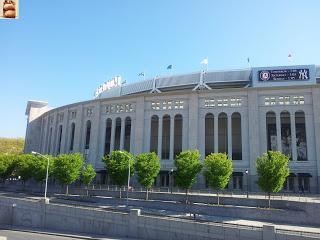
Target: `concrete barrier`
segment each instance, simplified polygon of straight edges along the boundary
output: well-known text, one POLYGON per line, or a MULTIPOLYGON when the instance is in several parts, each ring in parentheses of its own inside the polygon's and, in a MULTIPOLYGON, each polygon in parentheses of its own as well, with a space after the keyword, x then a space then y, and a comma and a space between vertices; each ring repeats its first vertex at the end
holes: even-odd
MULTIPOLYGON (((242 239, 253 240, 272 240, 279 239, 273 226, 266 226, 262 228, 256 227, 249 227, 218 223, 203 223, 190 220, 153 216, 142 215, 139 209, 131 209, 129 213, 123 213, 107 211, 90 208, 70 206, 55 204, 46 204, 41 202, 4 197, 0 197, 0 224, 18 226, 66 231, 78 233, 88 233, 105 235, 109 236, 130 237, 145 239, 207 239, 233 239, 238 240, 242 239)), ((293 239, 292 237, 297 236, 302 240, 311 239, 301 234, 292 232, 290 235, 283 234, 280 236, 286 236, 286 239, 293 239)))

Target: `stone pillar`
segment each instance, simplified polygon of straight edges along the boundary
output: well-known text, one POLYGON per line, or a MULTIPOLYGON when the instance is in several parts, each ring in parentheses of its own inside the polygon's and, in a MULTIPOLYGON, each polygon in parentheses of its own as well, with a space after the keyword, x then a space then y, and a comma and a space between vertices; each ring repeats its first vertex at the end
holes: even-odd
POLYGON ((137 238, 138 236, 138 231, 139 217, 141 214, 141 210, 139 209, 130 209, 130 212, 128 216, 127 233, 128 237, 133 238, 137 238))
POLYGON ((174 153, 174 117, 173 113, 170 117, 170 146, 169 159, 172 160, 173 160, 174 156, 173 157, 174 153))
MULTIPOLYGON (((318 88, 312 88, 312 100, 313 106, 312 104, 313 110, 313 115, 315 142, 314 141, 315 145, 316 146, 320 146, 320 117, 319 119, 320 113, 320 89, 318 88)), ((317 192, 320 193, 320 148, 318 147, 316 147, 315 150, 315 156, 317 167, 317 175, 318 177, 317 182, 318 188, 317 192)), ((310 147, 310 143, 307 142, 307 148, 309 148, 310 147)))
POLYGON ((214 115, 214 152, 217 153, 218 151, 218 114, 214 115))
POLYGON ((275 232, 275 226, 271 225, 263 225, 263 240, 274 240, 276 239, 275 232))
POLYGON ((261 140, 260 149, 260 154, 266 153, 267 151, 267 138, 266 121, 266 114, 265 112, 261 112, 260 117, 260 142, 261 140))
POLYGON ((200 116, 199 125, 199 137, 200 135, 199 142, 199 150, 201 155, 201 159, 205 159, 205 114, 201 114, 200 116))
MULTIPOLYGON (((100 142, 99 139, 101 139, 100 135, 102 134, 103 136, 103 133, 100 128, 101 127, 100 122, 100 113, 101 115, 100 106, 100 102, 96 103, 93 109, 93 116, 89 119, 91 122, 91 131, 90 135, 89 152, 88 157, 95 169, 97 168, 101 161, 101 159, 103 155, 100 155, 99 146, 100 144, 104 146, 104 141, 100 142)), ((86 122, 84 123, 85 127, 84 134, 84 138, 83 136, 82 141, 85 145, 86 131, 86 122)), ((105 129, 104 127, 104 131, 105 133, 105 129)))
POLYGON ((194 92, 190 95, 189 102, 189 149, 193 150, 194 149, 198 149, 198 120, 199 116, 198 114, 199 110, 198 101, 198 94, 194 92))
POLYGON ((291 135, 291 144, 292 156, 292 160, 295 161, 297 160, 297 153, 296 136, 295 119, 295 114, 293 113, 291 113, 290 116, 291 135))
POLYGON ((162 132, 163 124, 163 120, 162 116, 159 116, 159 120, 158 135, 158 157, 161 161, 162 157, 161 159, 162 147, 162 132))
POLYGON ((110 149, 110 153, 114 150, 115 136, 116 120, 116 118, 114 118, 112 119, 111 134, 110 149))
POLYGON ((282 148, 281 135, 281 124, 280 113, 277 113, 276 111, 276 124, 277 140, 277 150, 281 152, 282 152, 282 148))
POLYGON ((131 123, 130 138, 130 151, 133 155, 134 153, 134 147, 135 131, 135 126, 136 122, 134 118, 131 118, 131 123))
POLYGON ((120 150, 123 150, 124 149, 124 145, 125 131, 125 118, 122 118, 121 121, 121 125, 120 140, 120 150))
POLYGON ((183 131, 182 140, 182 151, 184 151, 188 149, 188 143, 189 145, 188 140, 189 136, 188 127, 188 116, 187 114, 183 114, 183 118, 182 127, 183 131))
POLYGON ((136 105, 135 110, 136 110, 135 125, 135 131, 134 138, 135 136, 134 146, 135 144, 133 153, 136 154, 142 153, 143 151, 144 130, 145 126, 144 120, 145 118, 145 106, 144 97, 142 96, 140 97, 138 97, 136 101, 136 105))
MULTIPOLYGON (((250 175, 256 175, 256 164, 255 166, 256 159, 259 155, 260 143, 259 138, 260 140, 259 113, 259 102, 258 93, 256 89, 248 90, 248 103, 250 103, 250 107, 248 107, 248 126, 249 134, 248 139, 254 141, 250 141, 249 148, 250 167, 249 172, 250 175)), ((253 189, 253 185, 255 185, 253 176, 250 180, 251 184, 250 183, 251 189, 253 189)))
POLYGON ((231 115, 228 115, 227 118, 227 127, 228 143, 228 148, 227 146, 228 152, 228 158, 231 159, 232 159, 232 128, 231 115))
POLYGON ((149 115, 149 117, 145 119, 145 126, 144 143, 144 152, 148 152, 150 151, 150 147, 151 131, 151 118, 149 115))

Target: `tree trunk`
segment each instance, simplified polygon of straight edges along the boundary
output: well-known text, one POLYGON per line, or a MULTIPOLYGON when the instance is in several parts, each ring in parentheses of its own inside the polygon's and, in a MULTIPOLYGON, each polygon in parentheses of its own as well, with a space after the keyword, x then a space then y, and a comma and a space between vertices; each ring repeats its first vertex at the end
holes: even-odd
POLYGON ((149 198, 149 190, 150 189, 146 188, 146 200, 150 199, 149 198))
POLYGON ((89 195, 89 184, 86 189, 86 194, 88 198, 89 195))
POLYGON ((268 206, 270 210, 271 207, 271 193, 268 193, 268 206))
POLYGON ((188 200, 188 190, 187 188, 185 194, 186 192, 186 203, 187 205, 189 201, 188 200))
POLYGON ((69 187, 70 186, 66 185, 66 194, 68 197, 69 193, 69 187))
POLYGON ((121 195, 121 185, 119 188, 119 198, 121 199, 122 198, 121 195))
POLYGON ((217 191, 217 205, 219 206, 220 205, 219 196, 219 191, 217 191))

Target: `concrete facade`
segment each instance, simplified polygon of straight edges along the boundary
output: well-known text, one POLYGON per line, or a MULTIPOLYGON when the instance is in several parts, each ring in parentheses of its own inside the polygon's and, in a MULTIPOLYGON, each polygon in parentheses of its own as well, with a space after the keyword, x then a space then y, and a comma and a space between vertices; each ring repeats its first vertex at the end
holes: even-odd
MULTIPOLYGON (((218 152, 222 149, 233 159, 234 174, 227 188, 257 191, 255 162, 257 157, 270 149, 290 152, 291 159, 290 164, 292 174, 286 191, 298 192, 303 184, 305 191, 315 193, 320 191, 320 149, 316 147, 320 144, 320 87, 317 83, 320 79, 320 68, 313 65, 301 66, 262 68, 216 72, 205 72, 154 79, 127 85, 101 93, 96 99, 64 106, 49 110, 46 103, 29 100, 26 113, 28 117, 25 152, 36 151, 45 154, 58 154, 76 152, 83 153, 87 162, 92 164, 98 173, 98 181, 105 182, 105 170, 101 159, 104 154, 116 149, 124 149, 136 154, 156 149, 161 163, 161 172, 156 184, 160 186, 168 186, 171 179, 169 175, 171 169, 174 169, 174 159, 176 150, 199 149, 203 160, 207 151, 218 152), (296 79, 288 80, 260 81, 258 74, 260 70, 302 69, 308 69, 308 78, 303 80, 296 79), (206 122, 209 115, 213 116, 211 128, 206 122), (89 133, 90 138, 87 142, 88 124, 89 120, 91 125, 89 133), (154 121, 154 126, 151 119, 159 119, 154 121), (244 174, 248 169, 248 175, 244 174)), ((200 175, 195 188, 206 188, 206 183, 200 175)))

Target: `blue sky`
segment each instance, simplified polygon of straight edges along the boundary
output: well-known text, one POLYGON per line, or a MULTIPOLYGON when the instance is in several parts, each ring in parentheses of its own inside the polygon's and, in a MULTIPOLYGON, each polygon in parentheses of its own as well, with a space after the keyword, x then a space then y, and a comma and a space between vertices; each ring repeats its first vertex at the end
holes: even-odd
POLYGON ((28 99, 48 101, 50 106, 55 107, 92 98, 95 88, 105 81, 116 75, 121 75, 129 84, 139 80, 138 73, 145 70, 147 78, 168 73, 166 67, 173 63, 173 73, 185 73, 201 70, 200 62, 204 57, 209 57, 209 70, 243 68, 249 67, 246 58, 250 56, 251 66, 260 66, 303 64, 320 64, 320 43, 319 18, 320 1, 277 0, 253 1, 173 0, 100 0, 90 1, 80 0, 58 1, 20 0, 20 20, 0 20, 1 49, 0 54, 0 80, 1 84, 0 105, 1 112, 0 125, 0 137, 24 137, 26 124, 25 109, 28 99), (290 52, 294 56, 290 63, 287 57, 290 52))

